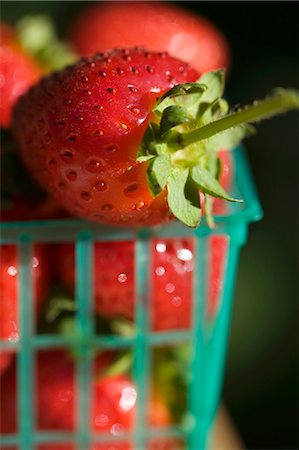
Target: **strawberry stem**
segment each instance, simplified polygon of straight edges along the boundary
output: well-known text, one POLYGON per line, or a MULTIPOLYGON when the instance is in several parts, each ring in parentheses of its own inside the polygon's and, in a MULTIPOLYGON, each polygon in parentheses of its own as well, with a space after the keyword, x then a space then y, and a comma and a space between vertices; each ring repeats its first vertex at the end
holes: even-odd
POLYGON ((280 89, 276 91, 274 95, 262 101, 256 102, 242 110, 236 112, 207 124, 190 132, 181 134, 180 142, 183 146, 187 146, 201 140, 209 138, 216 134, 238 125, 254 122, 271 116, 277 114, 285 112, 292 109, 299 109, 299 95, 296 91, 280 89))

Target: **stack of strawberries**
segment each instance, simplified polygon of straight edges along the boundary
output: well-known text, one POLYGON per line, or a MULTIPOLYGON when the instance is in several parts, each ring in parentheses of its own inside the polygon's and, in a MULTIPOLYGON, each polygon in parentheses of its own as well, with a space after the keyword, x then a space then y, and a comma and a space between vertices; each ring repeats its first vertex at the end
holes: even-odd
MULTIPOLYGON (((203 215, 209 227, 214 227, 213 215, 227 213, 226 201, 237 201, 228 194, 233 180, 233 166, 229 150, 252 131, 246 124, 276 111, 298 107, 298 95, 290 91, 279 91, 262 105, 228 115, 228 104, 222 97, 224 89, 224 69, 228 68, 230 60, 228 46, 223 36, 210 22, 172 4, 153 2, 109 2, 92 5, 70 28, 67 46, 58 42, 45 17, 26 17, 14 28, 1 24, 0 123, 3 130, 1 143, 3 196, 1 207, 2 221, 44 220, 77 217, 117 227, 138 227, 161 226, 176 218, 192 228, 198 226, 203 215)), ((194 244, 192 238, 154 239, 151 248, 151 328, 157 331, 189 329, 191 320, 194 244)), ((116 319, 134 323, 135 285, 134 242, 96 243, 94 251, 95 313, 108 323, 116 319)), ((75 399, 73 357, 62 350, 39 352, 36 360, 37 423, 38 429, 75 430, 75 399)), ((104 353, 95 358, 91 428, 117 435, 133 426, 137 393, 129 374, 110 371, 118 357, 104 353)), ((74 292, 74 245, 67 244, 55 245, 55 264, 51 257, 52 249, 45 244, 34 245, 32 264, 36 315, 45 325, 54 280, 72 297, 74 292)), ((16 247, 3 244, 1 251, 0 305, 1 309, 0 338, 12 341, 19 340, 17 283, 18 265, 16 247)), ((16 395, 14 354, 4 351, 0 357, 1 389, 0 433, 16 432, 16 395)), ((209 238, 207 317, 216 315, 222 285, 228 242, 224 235, 209 238)), ((161 393, 161 386, 153 386, 149 409, 149 423, 160 426, 172 423, 173 415, 161 393)), ((149 449, 180 449, 180 443, 169 438, 149 442, 149 449)), ((90 449, 132 449, 132 443, 93 444, 90 449)), ((39 449, 72 450, 74 444, 42 444, 39 449)))

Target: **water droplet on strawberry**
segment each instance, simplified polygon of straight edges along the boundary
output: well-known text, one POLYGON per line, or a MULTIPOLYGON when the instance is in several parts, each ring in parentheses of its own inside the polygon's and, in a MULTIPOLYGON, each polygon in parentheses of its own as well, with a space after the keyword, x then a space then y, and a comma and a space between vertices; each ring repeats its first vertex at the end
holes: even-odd
POLYGON ((185 248, 180 248, 182 249, 177 250, 177 255, 178 259, 179 259, 183 261, 189 261, 191 260, 193 256, 191 251, 189 249, 185 248))
POLYGON ((182 298, 180 296, 176 296, 174 297, 173 297, 171 301, 174 306, 177 307, 181 306, 182 304, 182 298))
POLYGON ((7 270, 7 272, 10 276, 14 277, 17 273, 17 269, 13 266, 9 266, 7 270))
POLYGON ((166 271, 164 267, 162 266, 160 266, 156 268, 155 272, 157 276, 162 276, 164 275, 166 271))
POLYGON ((35 268, 39 266, 39 262, 38 258, 34 257, 32 259, 32 264, 31 262, 32 268, 35 268))
POLYGON ((134 406, 136 402, 137 398, 137 392, 135 388, 131 386, 130 386, 123 388, 121 395, 121 399, 120 397, 119 404, 120 408, 124 411, 130 411, 134 406))
POLYGON ((118 281, 121 283, 123 283, 127 281, 127 275, 124 273, 122 273, 118 275, 118 281))
POLYGON ((175 289, 175 288, 174 284, 170 283, 167 283, 165 287, 165 291, 168 293, 173 293, 175 289))
POLYGON ((96 416, 94 420, 96 426, 99 427, 104 427, 108 424, 109 420, 108 416, 104 414, 100 414, 96 416))
POLYGON ((141 201, 137 203, 136 208, 138 211, 139 211, 144 208, 145 204, 143 201, 141 201))
POLYGON ((125 430, 124 426, 120 423, 116 423, 111 426, 110 431, 112 435, 117 436, 121 435, 125 430))

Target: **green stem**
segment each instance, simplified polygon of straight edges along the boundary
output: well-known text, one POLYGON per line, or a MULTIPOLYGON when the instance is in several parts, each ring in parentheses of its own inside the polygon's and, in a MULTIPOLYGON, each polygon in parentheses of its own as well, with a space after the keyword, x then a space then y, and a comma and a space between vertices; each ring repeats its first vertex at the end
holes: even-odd
POLYGON ((237 125, 253 122, 269 117, 273 115, 285 112, 292 109, 299 109, 299 93, 294 90, 287 90, 281 89, 276 91, 274 95, 264 100, 249 106, 244 109, 214 121, 190 132, 182 134, 181 139, 181 143, 183 146, 187 146, 191 144, 210 137, 220 132, 224 131, 237 125))

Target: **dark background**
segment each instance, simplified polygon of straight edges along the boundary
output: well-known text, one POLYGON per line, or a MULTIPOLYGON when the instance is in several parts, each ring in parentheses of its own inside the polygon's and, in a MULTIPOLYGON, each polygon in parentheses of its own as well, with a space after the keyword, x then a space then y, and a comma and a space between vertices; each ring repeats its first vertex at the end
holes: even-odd
MULTIPOLYGON (((297 311, 295 297, 298 274, 296 270, 296 215, 298 200, 296 196, 296 178, 298 143, 298 114, 290 113, 258 125, 258 134, 245 142, 264 212, 263 220, 250 226, 248 245, 242 250, 238 275, 224 389, 224 400, 246 444, 248 449, 297 449, 297 426, 296 343, 297 311)), ((227 92, 232 104, 249 102, 256 98, 261 98, 275 87, 298 87, 298 15, 299 7, 297 2, 221 2, 212 1, 208 2, 178 2, 212 20, 227 37, 232 51, 232 66, 227 87, 227 92)), ((47 12, 52 15, 62 37, 66 31, 68 22, 89 2, 1 1, 1 18, 12 23, 27 12, 47 12)))

